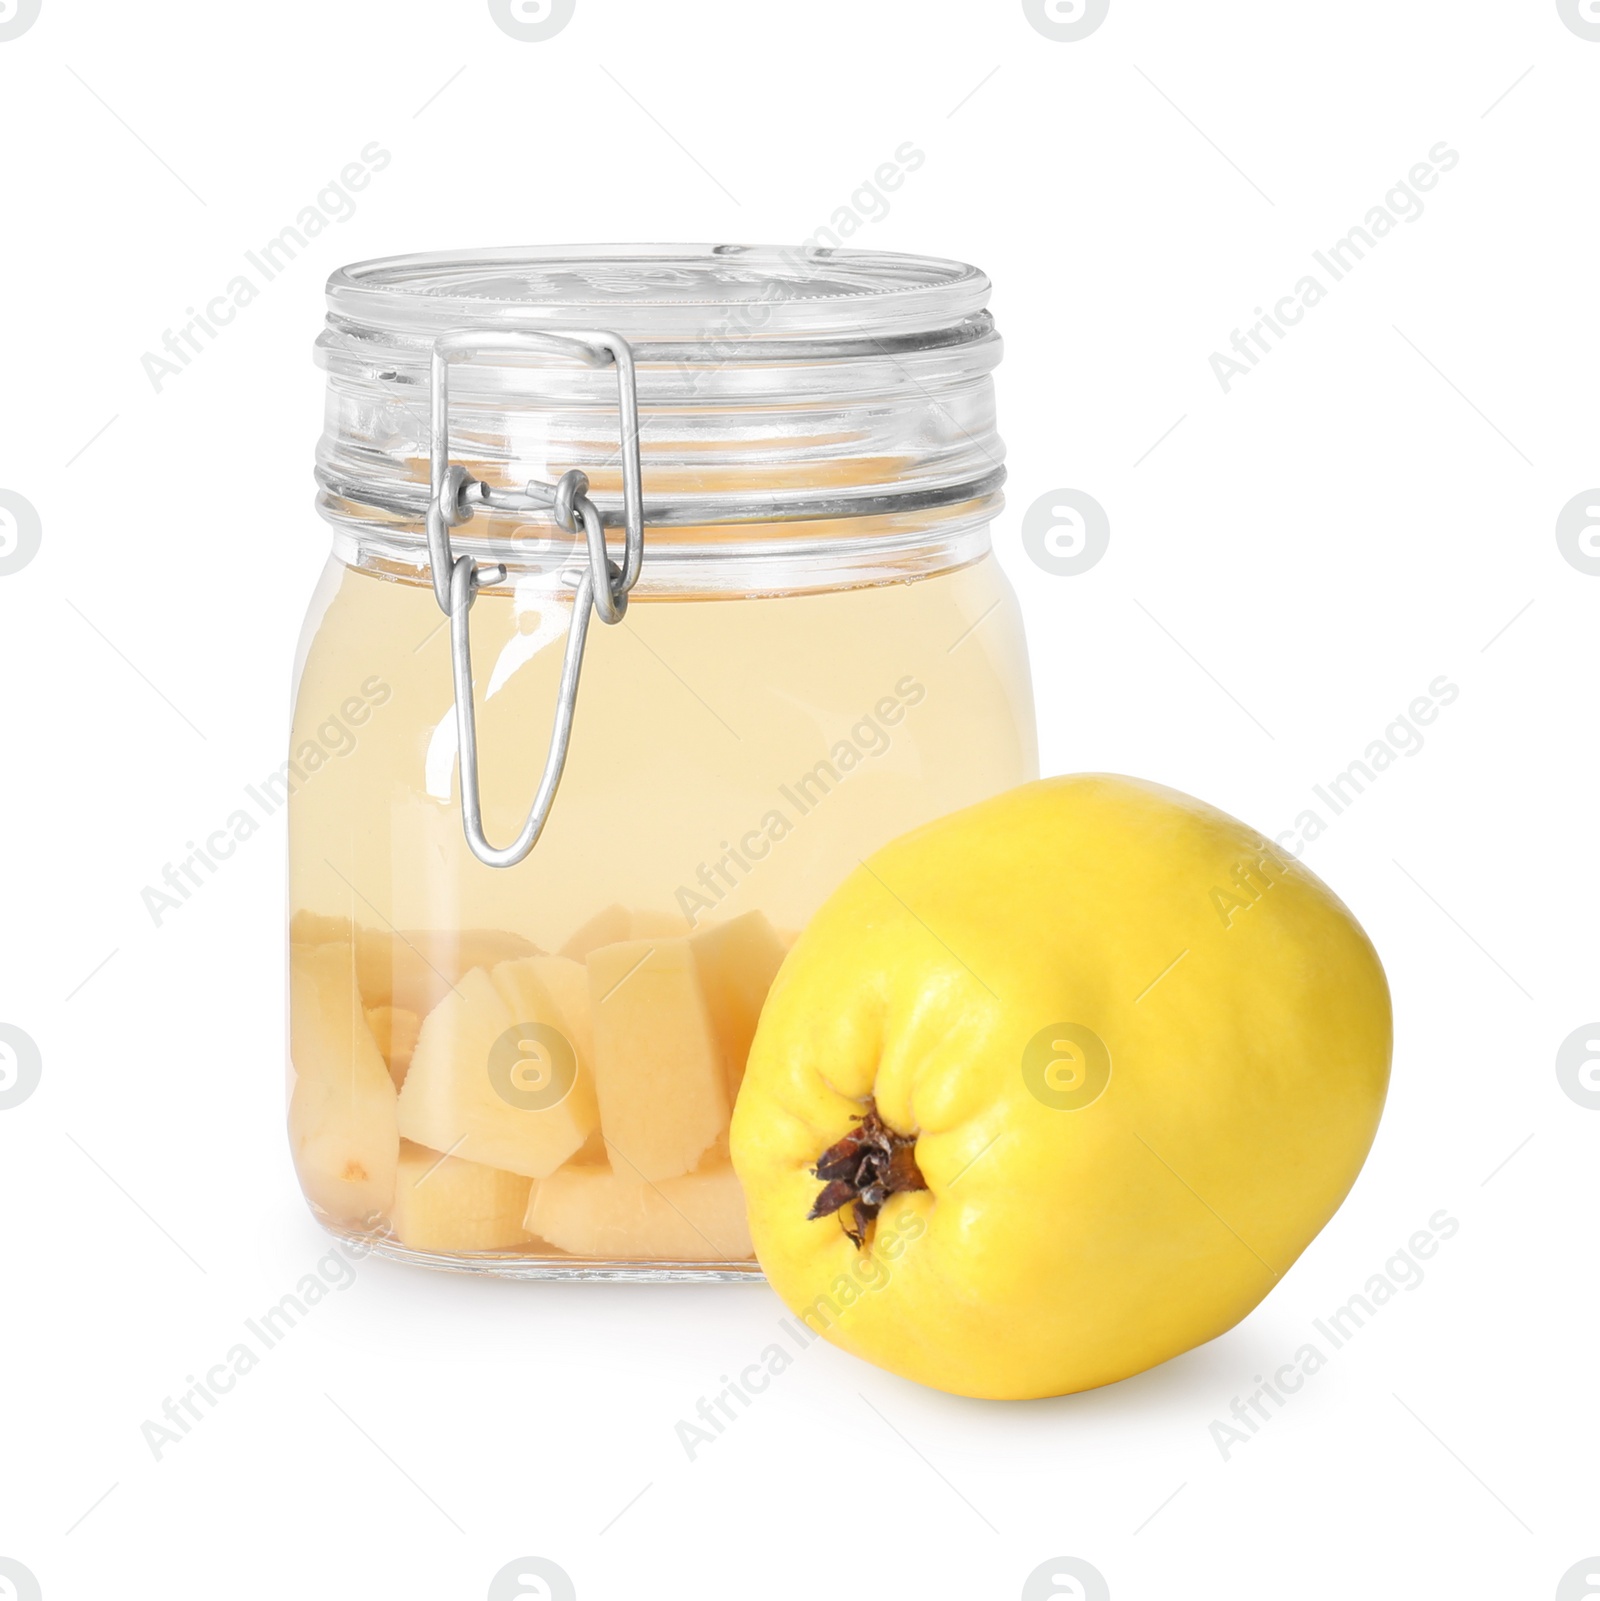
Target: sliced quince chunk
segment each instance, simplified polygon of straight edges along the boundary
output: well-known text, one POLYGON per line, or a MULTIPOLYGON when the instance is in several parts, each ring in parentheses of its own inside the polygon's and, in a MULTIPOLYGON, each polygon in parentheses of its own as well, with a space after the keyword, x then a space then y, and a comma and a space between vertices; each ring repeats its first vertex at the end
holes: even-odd
POLYGON ((723 1063, 687 939, 664 939, 608 945, 589 954, 588 974, 595 1033, 594 1073, 603 1130, 613 1168, 650 1181, 686 1174, 728 1124, 729 1104, 723 1063))
POLYGON ((526 1244, 527 1236, 523 1226, 532 1180, 523 1176, 404 1142, 400 1149, 392 1218, 394 1233, 402 1243, 414 1249, 441 1252, 505 1250, 526 1244))
POLYGON ((290 1104, 291 1145, 300 1179, 311 1201, 334 1221, 365 1225, 387 1210, 394 1192, 398 1144, 395 1086, 364 1016, 355 979, 352 948, 347 942, 292 946, 290 968, 290 1052, 295 1075, 290 1104))
POLYGON ((400 1097, 398 1126, 405 1137, 428 1148, 531 1178, 552 1172, 583 1145, 598 1121, 593 1086, 579 1062, 558 1008, 531 985, 517 995, 517 1009, 482 967, 469 969, 424 1020, 400 1097))
POLYGON ((557 954, 581 962, 593 951, 607 945, 647 939, 682 937, 690 932, 688 921, 679 913, 631 910, 619 904, 612 904, 598 912, 573 933, 557 954))
POLYGON ((689 940, 700 982, 721 1051, 730 1106, 736 1098, 762 1006, 787 950, 765 915, 758 910, 696 932, 689 940))
POLYGON ((742 1192, 730 1166, 724 1165, 653 1183, 600 1167, 573 1166, 535 1182, 524 1225, 528 1232, 570 1254, 589 1258, 743 1262, 751 1256, 751 1245, 742 1192))
POLYGON ((520 1016, 554 1022, 567 1036, 575 1050, 584 1074, 592 1073, 594 1038, 586 964, 560 956, 535 956, 497 966, 492 973, 494 983, 509 1006, 520 1016))
POLYGON ((402 1087, 420 1030, 421 1020, 415 1013, 403 1008, 384 1006, 367 1010, 365 1016, 379 1050, 385 1061, 397 1091, 402 1087))
POLYGON ((575 931, 557 953, 563 957, 581 962, 594 950, 607 945, 622 942, 630 938, 631 918, 627 909, 619 904, 613 904, 596 913, 575 931))
POLYGON ((349 918, 315 913, 303 907, 292 915, 290 922, 290 943, 312 945, 341 941, 350 942, 354 937, 354 928, 349 918))
POLYGON ((449 930, 399 931, 362 929, 356 934, 357 972, 363 998, 367 1007, 393 1006, 409 1010, 423 1018, 471 970, 538 954, 538 947, 519 935, 493 930, 449 930))

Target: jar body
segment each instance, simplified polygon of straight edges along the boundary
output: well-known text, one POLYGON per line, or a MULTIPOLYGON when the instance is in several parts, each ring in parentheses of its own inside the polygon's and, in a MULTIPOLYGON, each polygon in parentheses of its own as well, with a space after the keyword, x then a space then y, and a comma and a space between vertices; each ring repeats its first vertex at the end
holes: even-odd
MULTIPOLYGON (((304 1191, 324 1225, 431 1264, 530 1276, 744 1277, 754 1274, 741 1194, 727 1159, 726 1127, 762 998, 797 931, 850 868, 899 833, 1037 775, 1031 693, 1016 599, 991 555, 911 580, 742 597, 637 596, 616 627, 591 626, 566 770, 546 829, 528 859, 503 871, 478 862, 463 836, 448 628, 428 584, 366 569, 348 549, 329 562, 304 638, 290 760, 290 1140, 304 1191)), ((498 845, 519 831, 544 764, 573 601, 557 583, 513 583, 481 593, 470 613, 485 831, 498 845)))

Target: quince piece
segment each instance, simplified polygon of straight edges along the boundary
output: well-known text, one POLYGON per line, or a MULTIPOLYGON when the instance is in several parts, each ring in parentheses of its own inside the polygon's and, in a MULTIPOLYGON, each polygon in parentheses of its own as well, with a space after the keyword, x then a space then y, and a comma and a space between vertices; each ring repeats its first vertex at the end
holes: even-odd
POLYGON ((677 913, 633 911, 619 904, 612 904, 594 915, 577 930, 560 949, 559 955, 581 962, 593 951, 610 944, 660 938, 683 937, 691 931, 687 919, 677 913))
POLYGON ((347 918, 315 913, 303 908, 293 914, 290 921, 290 939, 292 944, 314 945, 340 941, 351 942, 354 937, 353 923, 347 918))
POLYGON ((386 1006, 368 1010, 365 1016, 379 1050, 385 1061, 397 1091, 402 1087, 420 1029, 421 1021, 415 1013, 405 1009, 386 1006))
POLYGON ((689 941, 722 1056, 730 1106, 735 1101, 764 1000, 788 950, 764 914, 757 910, 696 932, 689 941))
POLYGON ((541 1017, 548 1009, 553 1015, 547 1020, 555 1022, 570 1039, 585 1074, 593 1071, 594 1039, 587 971, 583 962, 557 956, 537 956, 498 966, 493 973, 494 981, 515 1012, 521 1004, 525 1017, 541 1017))
POLYGON ((593 1085, 582 1069, 558 1008, 532 981, 506 994, 481 966, 467 971, 424 1020, 399 1099, 399 1130, 406 1138, 431 1149, 528 1177, 540 1177, 553 1171, 582 1146, 598 1121, 593 1085))
POLYGON ((525 1177, 404 1142, 401 1146, 391 1221, 397 1239, 413 1249, 443 1253, 504 1250, 526 1245, 527 1237, 523 1224, 532 1181, 525 1177))
POLYGON ((631 918, 627 909, 619 904, 613 904, 596 913, 575 931, 557 953, 563 957, 581 962, 594 950, 606 945, 624 942, 630 937, 631 918))
POLYGON ((573 1165, 535 1183, 524 1223, 528 1232, 573 1255, 604 1260, 629 1259, 745 1262, 752 1255, 743 1197, 732 1169, 726 1165, 654 1183, 644 1182, 627 1173, 573 1165))
POLYGON ((425 1016, 472 970, 538 954, 538 947, 518 935, 492 930, 399 931, 361 929, 356 933, 357 969, 363 1000, 368 1007, 394 1006, 425 1016))
POLYGON ((608 945, 589 954, 588 972, 595 1037, 594 1074, 603 1131, 613 1169, 644 1180, 663 1180, 687 1173, 728 1124, 729 1106, 723 1063, 687 939, 666 939, 608 945))
POLYGON ((364 1017, 356 985, 351 946, 342 942, 290 947, 290 1052, 294 1073, 289 1119, 292 1151, 301 1182, 311 1202, 333 1222, 366 1227, 388 1209, 394 1192, 398 1144, 395 1087, 364 1017))

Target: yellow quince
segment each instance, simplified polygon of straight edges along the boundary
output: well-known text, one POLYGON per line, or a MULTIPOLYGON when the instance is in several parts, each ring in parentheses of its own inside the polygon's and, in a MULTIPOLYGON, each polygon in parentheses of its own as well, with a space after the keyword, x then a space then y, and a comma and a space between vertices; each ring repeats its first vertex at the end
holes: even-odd
POLYGON ((1074 1392, 1130 1376, 1225 1332, 1259 1303, 1327 1222, 1353 1183, 1375 1134, 1387 1087, 1392 1040, 1390 998, 1378 957, 1353 916, 1321 881, 1245 825, 1181 793, 1129 778, 1085 774, 1030 784, 909 833, 861 864, 816 915, 785 962, 762 1013, 732 1122, 731 1155, 746 1194, 755 1250, 772 1286, 806 1323, 846 1350, 921 1383, 976 1398, 1024 1398, 1074 1392))

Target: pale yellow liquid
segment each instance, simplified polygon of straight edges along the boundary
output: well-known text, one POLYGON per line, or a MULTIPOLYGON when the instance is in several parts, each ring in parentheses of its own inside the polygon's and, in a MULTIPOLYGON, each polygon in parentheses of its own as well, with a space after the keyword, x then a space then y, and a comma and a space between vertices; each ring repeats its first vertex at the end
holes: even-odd
MULTIPOLYGON (((953 572, 909 582, 786 598, 634 601, 619 625, 591 624, 567 769, 545 833, 526 862, 493 870, 473 859, 461 832, 447 625, 428 587, 388 581, 339 565, 328 575, 333 592, 305 656, 291 748, 301 769, 292 806, 291 905, 401 928, 502 928, 553 951, 592 913, 614 902, 649 911, 690 910, 701 922, 760 908, 781 928, 797 929, 859 859, 907 829, 1036 776, 1037 756, 1029 679, 1016 600, 991 556, 953 572)), ((471 614, 486 833, 497 846, 520 830, 545 761, 570 603, 487 593, 471 614)))

